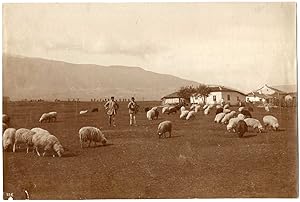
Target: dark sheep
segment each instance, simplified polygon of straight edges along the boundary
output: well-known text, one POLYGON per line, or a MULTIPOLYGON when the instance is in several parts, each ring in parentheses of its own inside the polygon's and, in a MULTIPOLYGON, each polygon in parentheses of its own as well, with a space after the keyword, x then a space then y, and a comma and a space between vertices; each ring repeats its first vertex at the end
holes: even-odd
POLYGON ((239 120, 236 127, 236 132, 238 133, 239 137, 243 137, 244 133, 247 132, 248 132, 248 127, 245 121, 243 120, 239 120))
POLYGON ((253 112, 253 110, 254 112, 253 107, 249 106, 248 109, 249 111, 253 112))
POLYGON ((159 113, 159 111, 157 110, 155 110, 155 114, 154 118, 157 119, 158 119, 159 113))
POLYGON ((98 112, 98 108, 93 108, 91 112, 98 112))
POLYGON ((252 117, 251 113, 247 110, 243 109, 241 112, 241 115, 242 113, 245 117, 246 118, 252 118, 252 117))
POLYGON ((223 108, 218 108, 216 111, 216 115, 223 112, 223 108))
POLYGON ((175 107, 170 107, 169 110, 168 114, 175 113, 177 113, 178 109, 177 110, 177 106, 173 106, 175 107))
POLYGON ((147 107, 143 110, 146 112, 148 112, 150 109, 150 107, 147 107))

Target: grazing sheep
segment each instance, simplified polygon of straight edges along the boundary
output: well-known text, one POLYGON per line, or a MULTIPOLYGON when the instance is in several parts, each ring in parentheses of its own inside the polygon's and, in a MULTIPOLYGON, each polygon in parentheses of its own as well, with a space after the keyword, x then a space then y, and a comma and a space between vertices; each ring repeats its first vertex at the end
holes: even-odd
POLYGON ((78 113, 81 115, 88 113, 88 110, 83 110, 78 113))
POLYGON ((40 133, 48 135, 51 135, 50 132, 44 129, 36 127, 37 128, 33 128, 30 130, 36 133, 40 133))
POLYGON ((7 124, 8 125, 9 125, 10 119, 10 117, 8 115, 4 114, 3 114, 2 118, 2 122, 7 124))
POLYGON ((223 113, 223 108, 217 108, 216 113, 216 115, 220 113, 223 113))
POLYGON ((168 114, 175 113, 177 113, 178 107, 179 106, 170 106, 168 110, 169 110, 168 114))
POLYGON ((187 110, 183 110, 185 111, 182 111, 180 115, 180 119, 182 119, 186 118, 187 114, 188 116, 189 111, 187 110))
POLYGON ((194 110, 197 105, 196 104, 192 104, 190 108, 190 110, 194 110))
POLYGON ((88 147, 90 147, 91 142, 94 142, 94 145, 96 145, 96 142, 100 142, 104 145, 106 145, 107 141, 107 140, 104 135, 101 131, 101 130, 95 127, 88 126, 86 127, 82 127, 79 131, 79 136, 81 147, 82 149, 83 147, 83 142, 89 142, 88 147))
POLYGON ((170 121, 164 121, 160 123, 158 127, 157 134, 160 137, 158 138, 165 137, 166 137, 165 134, 166 133, 168 132, 169 133, 169 137, 171 137, 172 127, 172 122, 170 121))
POLYGON ((229 104, 225 104, 223 108, 223 109, 227 109, 231 106, 229 104))
POLYGON ((169 107, 167 106, 165 107, 163 107, 162 110, 162 114, 169 114, 169 107))
POLYGON ((269 115, 267 115, 263 117, 263 121, 265 128, 266 129, 269 125, 273 130, 277 131, 279 129, 279 125, 278 120, 276 117, 269 115))
MULTIPOLYGON (((53 153, 53 152, 57 153, 57 154, 60 158, 64 152, 63 146, 61 144, 57 138, 53 135, 51 135, 47 130, 44 134, 44 132, 39 132, 33 135, 32 140, 33 145, 35 150, 39 157, 40 155, 39 151, 41 148, 44 152, 43 151, 43 156, 45 156, 46 152, 50 152, 53 153)), ((54 153, 53 156, 54 157, 55 157, 54 153)))
POLYGON ((151 109, 156 111, 157 109, 158 111, 158 107, 152 107, 151 109))
POLYGON ((225 115, 221 121, 222 124, 227 124, 231 118, 233 118, 236 114, 236 112, 235 111, 231 111, 231 112, 225 115))
POLYGON ((240 120, 240 118, 236 117, 235 118, 231 118, 228 123, 226 127, 227 127, 227 131, 230 132, 232 129, 234 133, 236 131, 236 127, 238 123, 240 120))
POLYGON ((246 122, 246 123, 248 127, 252 127, 253 129, 257 129, 259 133, 261 133, 263 129, 263 127, 260 122, 259 120, 252 118, 247 118, 243 120, 246 122))
POLYGON ((145 107, 144 111, 147 113, 150 109, 150 107, 145 107))
POLYGON ((219 109, 223 107, 220 105, 216 105, 216 109, 219 109))
POLYGON ((156 117, 157 120, 159 113, 156 107, 156 110, 152 108, 152 109, 147 112, 146 116, 148 120, 152 120, 156 117))
POLYGON ((181 112, 186 110, 187 109, 183 106, 181 106, 180 110, 181 112))
POLYGON ((201 106, 200 105, 196 105, 198 106, 195 106, 195 111, 196 113, 200 111, 201 110, 201 106))
POLYGON ((13 147, 13 152, 17 151, 16 150, 16 148, 17 144, 24 143, 26 144, 27 151, 26 153, 30 152, 29 151, 29 148, 33 146, 32 140, 32 136, 36 133, 28 129, 24 128, 21 128, 17 130, 15 134, 15 139, 13 147))
MULTIPOLYGON (((213 122, 220 123, 222 119, 223 119, 226 114, 222 112, 217 114, 216 115, 214 120, 215 121, 213 122)), ((223 110, 222 107, 221 109, 223 110)))
POLYGON ((240 112, 246 108, 244 107, 239 107, 238 111, 240 112))
POLYGON ((53 120, 56 121, 57 116, 57 112, 51 112, 47 113, 42 114, 42 116, 40 118, 39 122, 43 123, 41 122, 46 121, 48 120, 48 122, 49 122, 53 120))
POLYGON ((209 105, 207 104, 206 103, 203 107, 204 111, 207 107, 208 108, 209 105))
POLYGON ((15 141, 15 137, 16 129, 12 128, 7 128, 4 132, 3 136, 2 138, 4 151, 6 151, 10 148, 8 147, 13 147, 14 141, 15 141))
POLYGON ((239 115, 237 116, 240 120, 244 120, 246 118, 245 115, 241 114, 237 114, 239 115))
POLYGON ((248 132, 248 127, 245 121, 243 120, 239 120, 236 127, 236 132, 238 133, 239 137, 243 137, 244 133, 247 132, 248 132))
POLYGON ((205 107, 204 114, 207 115, 210 113, 210 108, 208 106, 206 109, 205 107))
POLYGON ((94 108, 90 111, 93 112, 98 112, 100 110, 98 108, 94 108))
POLYGON ((252 116, 250 112, 247 110, 245 109, 241 111, 241 114, 245 115, 246 118, 252 118, 252 116))
POLYGON ((189 119, 195 118, 196 114, 196 112, 194 111, 190 111, 186 117, 186 120, 191 120, 189 119))
POLYGON ((253 107, 249 106, 248 109, 249 111, 253 112, 253 110, 254 112, 253 107))
POLYGON ((232 111, 229 109, 223 109, 223 112, 227 114, 228 113, 232 111))

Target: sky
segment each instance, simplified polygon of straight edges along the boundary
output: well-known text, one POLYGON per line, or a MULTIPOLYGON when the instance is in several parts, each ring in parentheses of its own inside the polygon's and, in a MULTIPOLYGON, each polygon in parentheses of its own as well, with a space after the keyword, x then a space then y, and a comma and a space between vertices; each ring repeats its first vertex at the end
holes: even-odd
POLYGON ((259 88, 264 84, 273 85, 296 84, 296 3, 123 3, 57 4, 26 4, 3 4, 3 53, 7 54, 50 59, 82 64, 115 65, 138 66, 150 71, 172 75, 206 84, 217 84, 238 89, 246 93, 259 88))

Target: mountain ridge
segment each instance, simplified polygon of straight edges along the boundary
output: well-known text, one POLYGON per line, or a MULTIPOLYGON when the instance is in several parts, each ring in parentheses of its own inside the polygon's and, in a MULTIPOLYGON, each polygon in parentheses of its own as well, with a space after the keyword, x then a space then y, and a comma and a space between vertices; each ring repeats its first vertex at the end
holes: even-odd
POLYGON ((101 99, 107 98, 113 95, 117 98, 127 98, 134 96, 139 100, 158 100, 165 95, 173 92, 177 90, 182 86, 189 85, 198 85, 198 82, 187 80, 171 75, 158 73, 146 70, 140 67, 136 67, 120 65, 115 65, 105 66, 93 64, 75 64, 63 61, 49 60, 49 59, 7 55, 3 55, 3 95, 11 97, 12 100, 29 99, 40 99, 51 100, 56 99, 79 98, 80 100, 101 99))

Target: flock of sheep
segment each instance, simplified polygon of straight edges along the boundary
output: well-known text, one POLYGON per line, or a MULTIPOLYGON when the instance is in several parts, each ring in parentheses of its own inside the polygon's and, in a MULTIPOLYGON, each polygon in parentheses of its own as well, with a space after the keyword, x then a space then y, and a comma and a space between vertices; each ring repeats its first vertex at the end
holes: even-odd
MULTIPOLYGON (((244 108, 246 107, 241 107, 238 109, 239 113, 235 111, 231 111, 229 104, 223 105, 206 105, 202 106, 198 104, 192 104, 189 110, 182 104, 181 105, 171 106, 162 106, 162 113, 165 114, 175 113, 180 109, 180 114, 179 118, 189 120, 195 118, 197 113, 198 113, 203 109, 204 115, 208 115, 215 106, 216 110, 216 113, 214 121, 216 123, 225 124, 228 132, 234 132, 238 133, 239 137, 243 137, 244 133, 248 131, 248 128, 252 128, 260 133, 270 127, 274 130, 278 130, 279 126, 278 119, 271 115, 267 115, 263 117, 264 128, 259 120, 252 117, 250 111, 254 111, 252 107, 244 108)), ((171 137, 172 125, 172 121, 165 121, 159 124, 157 133, 159 137, 165 137, 164 133, 169 132, 169 137, 171 137)), ((158 117, 158 107, 154 107, 147 112, 147 116, 148 120, 153 120, 156 114, 158 117)), ((267 112, 270 111, 266 109, 267 112)))
MULTIPOLYGON (((31 148, 36 152, 38 156, 41 156, 40 151, 43 151, 42 155, 44 156, 47 152, 52 154, 55 158, 56 154, 60 157, 64 154, 64 149, 57 137, 53 135, 48 131, 44 129, 40 128, 34 128, 30 129, 22 128, 16 130, 15 128, 9 128, 8 126, 10 118, 5 114, 3 114, 3 138, 2 136, 4 152, 5 151, 12 147, 12 151, 15 152, 20 144, 26 144, 26 153, 28 153, 30 148, 31 148)), ((79 131, 79 140, 82 149, 84 147, 84 143, 87 142, 89 147, 92 142, 95 146, 100 141, 104 146, 107 142, 107 140, 103 134, 97 127, 88 126, 82 127, 79 131)), ((40 117, 39 122, 47 122, 56 121, 57 116, 57 112, 48 112, 50 113, 45 113, 40 117)))
MULTIPOLYGON (((238 109, 239 113, 230 110, 229 103, 223 106, 219 105, 207 105, 203 106, 196 104, 191 105, 191 106, 188 110, 184 104, 178 104, 175 106, 158 106, 150 108, 145 108, 146 116, 148 120, 158 119, 159 113, 159 108, 162 107, 162 113, 165 114, 177 113, 177 111, 180 111, 180 119, 189 120, 195 118, 197 114, 203 110, 204 115, 208 115, 214 107, 216 109, 216 113, 214 121, 215 123, 226 124, 227 131, 231 132, 235 132, 239 134, 239 137, 243 137, 244 133, 247 132, 249 127, 253 128, 259 132, 263 132, 263 127, 260 121, 252 117, 250 111, 254 111, 252 107, 244 108, 246 107, 241 107, 238 109)), ((52 154, 54 158, 56 154, 60 157, 64 154, 64 149, 57 137, 56 137, 46 130, 41 128, 34 128, 30 129, 22 128, 16 130, 15 128, 9 128, 9 124, 10 118, 5 114, 3 114, 3 146, 4 150, 8 150, 11 146, 14 153, 20 144, 26 144, 27 154, 32 147, 32 151, 37 153, 38 156, 41 156, 40 151, 43 150, 43 157, 48 152, 52 154)), ((88 143, 89 148, 92 142, 95 146, 100 141, 103 145, 107 145, 107 140, 101 130, 95 127, 87 126, 82 128, 78 131, 81 148, 84 148, 84 143, 88 143)), ((171 137, 172 129, 172 122, 168 120, 162 122, 158 125, 157 134, 159 138, 166 137, 166 133, 169 133, 168 137, 171 137)), ((277 118, 271 115, 263 116, 263 121, 265 129, 269 126, 276 130, 280 127, 277 118)), ((43 113, 38 122, 47 122, 56 121, 57 116, 57 112, 50 112, 48 113, 43 113)), ((91 111, 99 111, 94 109, 91 111)), ((84 114, 81 111, 80 114, 84 114)))

